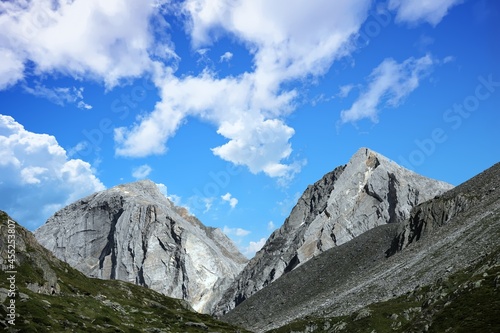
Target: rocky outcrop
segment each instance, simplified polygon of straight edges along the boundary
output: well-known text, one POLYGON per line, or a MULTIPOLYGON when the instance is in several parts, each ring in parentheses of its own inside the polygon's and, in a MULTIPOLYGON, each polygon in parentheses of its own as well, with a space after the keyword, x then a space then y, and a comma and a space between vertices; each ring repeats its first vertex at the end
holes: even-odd
POLYGON ((494 195, 500 187, 500 163, 499 163, 465 183, 452 190, 445 193, 441 196, 437 196, 419 205, 412 210, 409 218, 405 223, 399 235, 394 239, 391 247, 387 253, 390 256, 406 248, 411 244, 429 236, 433 234, 435 230, 440 228, 447 224, 457 216, 469 211, 475 210, 480 206, 484 206, 486 203, 496 199, 494 195))
POLYGON ((400 222, 408 218, 413 207, 452 188, 450 184, 423 177, 396 164, 385 157, 365 147, 354 154, 348 164, 338 167, 313 185, 308 187, 281 228, 273 233, 264 246, 248 264, 227 291, 220 302, 213 310, 214 315, 220 316, 229 311, 249 297, 282 276, 327 250, 345 243, 378 226, 400 222))
POLYGON ((192 332, 249 333, 243 329, 215 320, 209 316, 195 313, 186 301, 168 297, 152 290, 119 280, 103 280, 88 277, 57 258, 53 254, 38 243, 33 234, 14 221, 4 212, 0 210, 0 303, 0 330, 6 332, 91 332, 95 333, 114 332, 143 332, 147 333, 192 332))
POLYGON ((29 267, 37 272, 37 276, 21 276, 22 272, 17 278, 25 283, 26 288, 36 293, 45 294, 59 293, 60 289, 58 277, 53 267, 57 260, 52 253, 40 245, 31 233, 9 217, 6 212, 0 211, 0 267, 2 272, 13 271, 24 272, 29 267), (10 252, 15 248, 15 254, 10 252))
POLYGON ((54 214, 45 224, 35 231, 36 239, 57 257, 88 276, 106 279, 116 279, 135 283, 152 289, 169 296, 187 300, 196 311, 205 312, 216 302, 232 280, 241 270, 247 261, 228 238, 218 229, 205 227, 194 217, 189 215, 185 209, 174 206, 158 189, 153 182, 145 180, 112 188, 89 196, 66 207, 54 214))
MULTIPOLYGON (((463 184, 416 206, 412 209, 408 219, 399 223, 390 223, 378 226, 339 246, 330 249, 310 260, 256 293, 221 318, 233 324, 239 324, 255 332, 264 332, 301 319, 304 323, 314 318, 356 318, 355 313, 368 306, 372 309, 381 309, 381 303, 392 299, 399 302, 422 290, 428 290, 417 300, 422 306, 418 317, 412 317, 420 327, 414 330, 398 326, 398 319, 389 313, 384 314, 385 318, 391 318, 395 325, 388 330, 407 332, 424 332, 423 327, 439 323, 446 319, 449 323, 452 313, 460 313, 460 318, 454 317, 456 321, 462 322, 463 316, 467 317, 463 300, 457 301, 457 307, 453 306, 454 299, 486 282, 486 276, 490 284, 486 295, 477 294, 468 300, 467 307, 474 308, 478 316, 490 316, 482 321, 491 320, 499 305, 481 301, 485 299, 498 300, 497 286, 500 280, 497 276, 500 259, 500 163, 463 184), (461 278, 458 289, 446 290, 439 288, 448 277, 455 282, 461 278), (433 293, 433 285, 438 287, 438 293, 433 293)), ((307 332, 322 332, 323 325, 307 332)), ((448 327, 440 327, 436 332, 446 331, 448 327)), ((345 328, 344 332, 361 331, 345 328)), ((368 332, 375 328, 363 326, 368 332)), ((411 307, 415 307, 415 302, 410 300, 411 307)), ((391 306, 389 312, 398 308, 391 306)), ((444 283, 448 288, 452 283, 444 283)))

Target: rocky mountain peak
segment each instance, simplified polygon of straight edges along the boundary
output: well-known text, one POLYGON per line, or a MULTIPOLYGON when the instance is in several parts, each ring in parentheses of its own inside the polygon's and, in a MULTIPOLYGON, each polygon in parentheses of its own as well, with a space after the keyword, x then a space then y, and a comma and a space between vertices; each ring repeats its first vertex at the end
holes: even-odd
POLYGON ((232 242, 222 233, 205 226, 185 209, 177 207, 164 196, 153 181, 142 180, 136 182, 117 186, 94 194, 80 200, 58 211, 41 227, 35 231, 35 236, 40 243, 54 253, 56 257, 68 263, 88 276, 106 279, 117 279, 135 283, 152 289, 169 296, 187 300, 196 311, 205 312, 220 298, 222 292, 230 282, 241 270, 247 261, 232 242))
POLYGON ((373 228, 384 224, 400 222, 408 218, 412 207, 452 188, 452 185, 421 176, 400 166, 384 156, 367 148, 361 148, 354 154, 346 165, 340 166, 325 175, 318 181, 307 188, 280 229, 276 230, 270 237, 264 246, 248 264, 235 280, 212 313, 222 315, 259 290, 318 255, 331 248, 345 243, 373 228))

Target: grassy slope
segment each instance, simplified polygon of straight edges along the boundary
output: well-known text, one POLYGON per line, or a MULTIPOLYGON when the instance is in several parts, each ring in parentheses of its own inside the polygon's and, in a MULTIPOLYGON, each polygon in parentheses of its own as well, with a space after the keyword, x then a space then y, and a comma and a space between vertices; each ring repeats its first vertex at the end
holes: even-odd
MULTIPOLYGON (((16 312, 18 316, 14 330, 9 324, 10 330, 22 332, 231 332, 244 331, 225 323, 218 321, 207 315, 202 315, 192 311, 180 300, 170 298, 151 290, 128 283, 115 280, 102 280, 89 278, 52 256, 50 252, 42 248, 28 231, 16 224, 16 240, 18 247, 16 255, 17 266, 16 283, 19 292, 16 298, 16 312), (25 287, 30 283, 46 284, 42 267, 48 266, 57 276, 60 292, 55 295, 34 292, 25 287)), ((0 211, 0 247, 3 263, 6 264, 6 256, 7 214, 0 211)), ((7 298, 0 307, 0 327, 5 325, 7 298)), ((0 273, 0 288, 8 288, 6 266, 0 273)))

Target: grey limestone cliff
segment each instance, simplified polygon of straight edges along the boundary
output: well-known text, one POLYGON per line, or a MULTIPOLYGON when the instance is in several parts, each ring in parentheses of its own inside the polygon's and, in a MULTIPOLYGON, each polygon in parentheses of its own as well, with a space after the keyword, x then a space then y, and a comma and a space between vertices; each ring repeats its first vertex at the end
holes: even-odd
POLYGON ((274 232, 263 247, 236 278, 212 313, 219 316, 229 311, 242 302, 283 275, 295 269, 316 256, 333 247, 339 246, 380 225, 401 222, 408 218, 413 207, 452 188, 452 185, 421 176, 396 164, 385 157, 366 148, 362 148, 355 153, 347 164, 339 167, 327 174, 320 180, 306 189, 282 227, 274 232))
POLYGON ((196 311, 207 312, 220 297, 222 293, 247 262, 231 241, 218 229, 206 227, 184 209, 174 205, 161 193, 153 182, 145 180, 124 185, 120 185, 84 198, 60 210, 35 232, 36 239, 59 258, 88 276, 106 279, 116 279, 135 283, 152 289, 169 296, 187 300, 196 311))

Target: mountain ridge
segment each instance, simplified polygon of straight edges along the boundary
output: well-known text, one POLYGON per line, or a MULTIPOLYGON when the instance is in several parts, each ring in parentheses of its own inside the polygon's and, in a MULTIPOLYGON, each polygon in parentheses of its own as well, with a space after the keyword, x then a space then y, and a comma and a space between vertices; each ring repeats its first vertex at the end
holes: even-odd
MULTIPOLYGON (((500 257, 499 239, 500 235, 500 162, 487 170, 461 185, 414 207, 408 219, 402 222, 378 226, 342 245, 328 250, 260 290, 221 318, 225 321, 241 325, 255 332, 263 332, 310 317, 327 318, 350 316, 375 303, 386 302, 429 285, 442 285, 447 278, 464 270, 469 270, 478 263, 485 267, 475 274, 482 274, 487 271, 496 272, 500 257)), ((425 304, 420 304, 418 309, 422 314, 420 327, 438 325, 433 319, 437 312, 425 317, 425 304)), ((452 290, 441 296, 432 294, 430 304, 447 296, 452 303, 453 296, 468 288, 469 284, 464 284, 457 290, 452 290)), ((305 332, 322 332, 321 328, 310 326, 305 332)), ((490 280, 500 281, 500 275, 490 280)), ((373 327, 362 331, 371 332, 373 327)), ((413 331, 422 332, 422 328, 413 331)))
POLYGON ((440 194, 454 186, 424 177, 402 167, 382 155, 367 148, 360 148, 351 158, 347 164, 337 167, 305 190, 283 225, 270 236, 264 246, 239 274, 212 311, 217 316, 222 316, 259 290, 326 250, 343 244, 371 229, 382 224, 400 222, 409 216, 410 209, 417 204, 440 194))
POLYGON ((185 299, 190 302, 197 311, 204 312, 213 303, 234 275, 242 269, 247 260, 238 250, 232 241, 219 230, 205 226, 183 208, 177 207, 162 194, 154 183, 147 179, 133 183, 123 184, 91 195, 71 204, 57 212, 42 226, 34 233, 39 242, 54 253, 60 259, 67 262, 88 276, 111 279, 119 279, 148 287, 169 296, 185 299))

